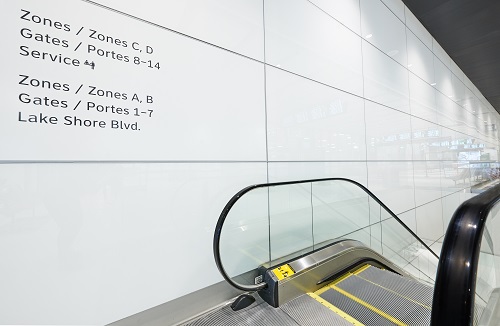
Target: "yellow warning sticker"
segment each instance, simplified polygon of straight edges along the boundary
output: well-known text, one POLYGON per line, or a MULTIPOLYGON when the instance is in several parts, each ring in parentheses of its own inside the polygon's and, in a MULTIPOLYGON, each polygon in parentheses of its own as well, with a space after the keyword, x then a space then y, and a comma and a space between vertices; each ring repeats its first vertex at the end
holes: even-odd
POLYGON ((278 279, 279 280, 281 280, 294 274, 294 272, 292 268, 287 264, 286 264, 272 270, 278 279))

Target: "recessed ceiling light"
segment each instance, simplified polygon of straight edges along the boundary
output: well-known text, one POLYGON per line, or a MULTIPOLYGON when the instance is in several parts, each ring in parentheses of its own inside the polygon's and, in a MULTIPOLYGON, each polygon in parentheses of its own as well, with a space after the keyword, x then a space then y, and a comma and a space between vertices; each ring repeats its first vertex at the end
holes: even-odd
POLYGON ((374 35, 370 34, 367 34, 369 35, 366 35, 367 40, 368 39, 372 37, 374 35))

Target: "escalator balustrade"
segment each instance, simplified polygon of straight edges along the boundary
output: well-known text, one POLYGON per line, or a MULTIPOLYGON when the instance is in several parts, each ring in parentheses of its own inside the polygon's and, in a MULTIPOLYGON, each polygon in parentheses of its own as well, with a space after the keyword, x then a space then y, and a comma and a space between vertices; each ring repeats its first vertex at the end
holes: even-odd
POLYGON ((256 185, 240 190, 227 204, 218 220, 214 236, 214 254, 216 265, 226 281, 243 293, 233 304, 229 303, 184 323, 188 326, 203 325, 280 325, 308 326, 347 325, 421 325, 485 326, 499 325, 500 307, 500 257, 496 251, 500 244, 500 239, 495 233, 500 227, 500 185, 486 191, 461 205, 452 218, 442 245, 441 258, 368 189, 355 181, 341 178, 331 178, 256 185))

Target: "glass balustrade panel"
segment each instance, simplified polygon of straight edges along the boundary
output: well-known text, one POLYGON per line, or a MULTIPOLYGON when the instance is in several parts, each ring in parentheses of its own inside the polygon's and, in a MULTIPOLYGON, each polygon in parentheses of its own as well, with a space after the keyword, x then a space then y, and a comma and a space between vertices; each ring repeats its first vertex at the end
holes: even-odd
POLYGON ((220 255, 223 267, 230 278, 231 278, 237 283, 244 285, 251 285, 255 284, 255 277, 258 275, 257 268, 262 265, 268 263, 270 259, 269 242, 269 227, 268 198, 269 192, 267 188, 257 188, 247 193, 239 199, 231 209, 228 214, 220 235, 220 255))
POLYGON ((381 208, 381 239, 382 255, 401 268, 411 274, 416 278, 426 282, 432 284, 437 270, 438 263, 438 259, 434 256, 433 252, 428 249, 409 231, 387 211, 381 208))
MULTIPOLYGON (((486 227, 483 232, 476 282, 475 306, 474 313, 474 325, 487 325, 497 317, 500 312, 500 219, 500 204, 497 204, 490 212, 486 221, 486 227)), ((473 224, 468 227, 477 228, 473 224)))
POLYGON ((295 184, 269 187, 270 242, 271 254, 271 260, 277 262, 283 258, 290 259, 313 250, 313 236, 312 231, 313 215, 311 203, 312 194, 311 189, 311 183, 295 184))
POLYGON ((361 241, 367 245, 370 245, 370 216, 369 197, 367 193, 356 185, 345 181, 326 181, 312 184, 312 198, 311 198, 313 217, 313 227, 314 243, 316 247, 324 245, 342 238, 347 238, 361 241))
POLYGON ((419 241, 384 208, 363 189, 357 185, 343 180, 332 180, 280 185, 272 185, 268 187, 256 188, 241 196, 229 212, 222 230, 220 240, 220 253, 223 266, 227 274, 237 283, 244 285, 253 285, 258 274, 259 267, 279 264, 341 240, 350 239, 359 241, 404 269, 410 269, 415 276, 429 282, 434 278, 437 260, 419 241))

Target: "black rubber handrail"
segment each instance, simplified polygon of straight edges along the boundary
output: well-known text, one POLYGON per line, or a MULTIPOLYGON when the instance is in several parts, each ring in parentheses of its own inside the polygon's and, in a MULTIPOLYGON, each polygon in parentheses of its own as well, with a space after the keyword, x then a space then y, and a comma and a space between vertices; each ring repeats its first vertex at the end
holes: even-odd
POLYGON ((213 248, 214 256, 217 268, 225 280, 234 287, 240 290, 251 292, 261 290, 268 285, 264 282, 254 285, 243 285, 236 282, 228 276, 223 266, 220 255, 220 236, 224 223, 229 212, 236 202, 249 191, 259 188, 264 188, 287 185, 328 181, 343 181, 351 183, 359 187, 375 200, 380 205, 395 219, 430 252, 437 258, 439 257, 409 228, 379 199, 369 190, 361 184, 353 180, 344 178, 325 178, 321 179, 317 179, 283 182, 259 184, 249 186, 241 190, 233 196, 225 206, 218 219, 214 233, 213 248))
POLYGON ((438 326, 447 325, 462 326, 473 325, 476 282, 481 243, 485 231, 487 217, 494 206, 500 202, 500 184, 490 189, 462 203, 455 212, 451 220, 445 235, 437 270, 431 318, 431 326, 438 326))

